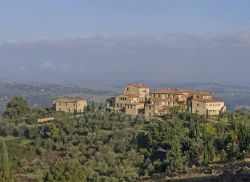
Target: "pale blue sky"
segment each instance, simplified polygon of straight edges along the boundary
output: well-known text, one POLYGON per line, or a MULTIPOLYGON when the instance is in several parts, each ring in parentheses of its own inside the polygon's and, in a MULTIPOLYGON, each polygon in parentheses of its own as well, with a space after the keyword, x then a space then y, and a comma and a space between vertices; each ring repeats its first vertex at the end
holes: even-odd
POLYGON ((250 0, 0 0, 0 42, 24 40, 29 39, 52 38, 77 37, 94 36, 114 36, 133 35, 137 36, 152 35, 159 35, 182 33, 205 32, 222 32, 249 29, 250 25, 250 0))

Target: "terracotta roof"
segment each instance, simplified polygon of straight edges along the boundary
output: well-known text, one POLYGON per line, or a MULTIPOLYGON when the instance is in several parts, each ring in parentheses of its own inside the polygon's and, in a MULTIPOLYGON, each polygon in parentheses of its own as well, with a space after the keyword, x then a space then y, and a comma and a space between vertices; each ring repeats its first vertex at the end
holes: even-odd
POLYGON ((193 91, 188 89, 183 89, 179 88, 181 89, 178 88, 177 90, 182 93, 188 93, 192 94, 196 92, 193 91))
POLYGON ((198 91, 197 94, 199 94, 203 96, 211 96, 213 94, 211 92, 205 91, 198 91))
POLYGON ((162 90, 157 90, 150 93, 153 94, 173 94, 178 95, 176 94, 181 95, 184 93, 182 92, 178 89, 164 89, 162 90))
POLYGON ((149 87, 145 84, 141 83, 132 83, 128 84, 136 87, 139 88, 147 88, 149 87))

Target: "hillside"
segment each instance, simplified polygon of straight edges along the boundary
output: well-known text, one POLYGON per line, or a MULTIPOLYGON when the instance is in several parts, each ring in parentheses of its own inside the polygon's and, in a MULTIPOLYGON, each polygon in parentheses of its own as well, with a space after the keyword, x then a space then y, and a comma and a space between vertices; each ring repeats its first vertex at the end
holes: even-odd
POLYGON ((28 104, 21 99, 20 103, 8 108, 8 113, 0 118, 0 140, 7 145, 4 153, 8 153, 9 159, 4 162, 10 165, 9 175, 16 181, 23 182, 47 182, 60 181, 64 182, 101 181, 143 181, 147 179, 151 181, 166 180, 166 174, 170 174, 173 179, 192 177, 210 177, 214 172, 218 175, 222 174, 228 166, 228 162, 235 161, 236 168, 230 171, 237 175, 240 161, 250 155, 250 137, 249 112, 240 112, 226 113, 221 115, 218 122, 211 121, 207 118, 193 114, 174 111, 160 118, 146 118, 142 116, 133 117, 122 113, 110 112, 100 109, 88 108, 85 113, 77 115, 73 114, 55 113, 51 110, 42 108, 38 109, 27 108, 28 104), (53 114, 55 119, 52 123, 38 124, 36 119, 53 114))
POLYGON ((249 160, 242 160, 244 161, 239 161, 223 163, 211 164, 209 166, 195 167, 189 169, 180 173, 158 174, 157 174, 150 178, 145 178, 141 180, 147 182, 153 181, 158 182, 171 182, 169 181, 176 182, 220 182, 224 181, 229 182, 242 182, 249 181, 250 179, 250 165, 249 160))

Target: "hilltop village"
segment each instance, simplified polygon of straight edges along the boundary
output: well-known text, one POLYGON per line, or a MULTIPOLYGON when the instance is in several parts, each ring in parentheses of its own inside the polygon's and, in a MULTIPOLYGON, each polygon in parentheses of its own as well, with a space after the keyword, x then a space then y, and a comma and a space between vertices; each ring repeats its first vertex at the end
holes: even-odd
MULTIPOLYGON (((129 115, 135 116, 141 114, 147 117, 156 117, 161 116, 168 113, 173 109, 190 112, 195 114, 202 115, 215 116, 226 111, 226 107, 223 100, 214 99, 212 92, 202 91, 195 91, 184 89, 172 88, 160 90, 156 90, 150 91, 149 87, 145 84, 141 83, 134 83, 132 84, 128 84, 123 90, 122 94, 115 97, 108 98, 106 104, 107 102, 107 109, 111 111, 119 112, 123 112, 129 115)), ((67 112, 71 113, 82 112, 84 111, 87 105, 86 101, 82 99, 66 99, 58 99, 53 101, 54 110, 58 112, 67 112)))
POLYGON ((218 115, 226 111, 226 107, 224 101, 220 100, 214 99, 211 92, 205 92, 182 89, 173 88, 161 90, 155 90, 151 91, 147 85, 140 83, 133 83, 135 84, 130 84, 125 87, 122 94, 118 96, 107 99, 107 106, 115 111, 125 112, 126 114, 133 115, 143 114, 146 116, 161 116, 168 113, 173 108, 198 114, 199 115, 218 115))

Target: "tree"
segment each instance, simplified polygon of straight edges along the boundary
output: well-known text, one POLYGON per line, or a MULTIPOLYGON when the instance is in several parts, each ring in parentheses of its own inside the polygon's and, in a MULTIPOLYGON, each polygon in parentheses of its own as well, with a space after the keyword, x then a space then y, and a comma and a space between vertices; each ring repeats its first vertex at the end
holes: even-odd
POLYGON ((172 141, 172 145, 171 148, 168 152, 166 156, 167 170, 171 171, 176 172, 182 169, 184 164, 184 161, 182 155, 180 146, 180 142, 178 138, 177 137, 172 141))
POLYGON ((4 141, 0 139, 0 181, 7 182, 11 181, 10 175, 9 166, 8 154, 7 147, 4 141))
POLYGON ((30 109, 26 100, 21 97, 15 97, 7 104, 6 109, 3 115, 6 117, 7 117, 12 119, 20 117, 25 116, 25 115, 30 113, 30 109))
POLYGON ((87 106, 87 111, 94 112, 95 112, 96 108, 95 102, 93 100, 90 105, 87 106))
POLYGON ((203 151, 203 146, 202 142, 204 142, 199 138, 195 140, 194 139, 190 140, 189 141, 187 144, 185 151, 186 156, 188 164, 190 165, 188 166, 196 165, 200 165, 201 161, 202 161, 203 153, 204 149, 203 151))
POLYGON ((103 102, 101 102, 98 108, 100 110, 102 110, 106 108, 106 106, 107 105, 103 104, 103 102))
POLYGON ((64 182, 72 182, 83 181, 87 181, 86 169, 81 165, 79 161, 75 160, 65 160, 61 159, 61 160, 56 161, 51 167, 45 176, 44 179, 45 182, 53 182, 57 181, 64 182))
POLYGON ((238 136, 238 140, 240 149, 241 151, 245 150, 246 151, 250 143, 250 126, 248 126, 245 124, 239 124, 238 129, 238 133, 237 131, 238 136))
POLYGON ((209 163, 209 162, 213 161, 213 160, 215 156, 214 140, 214 138, 212 137, 210 137, 205 140, 207 140, 204 145, 203 161, 204 166, 205 165, 208 165, 209 163))

